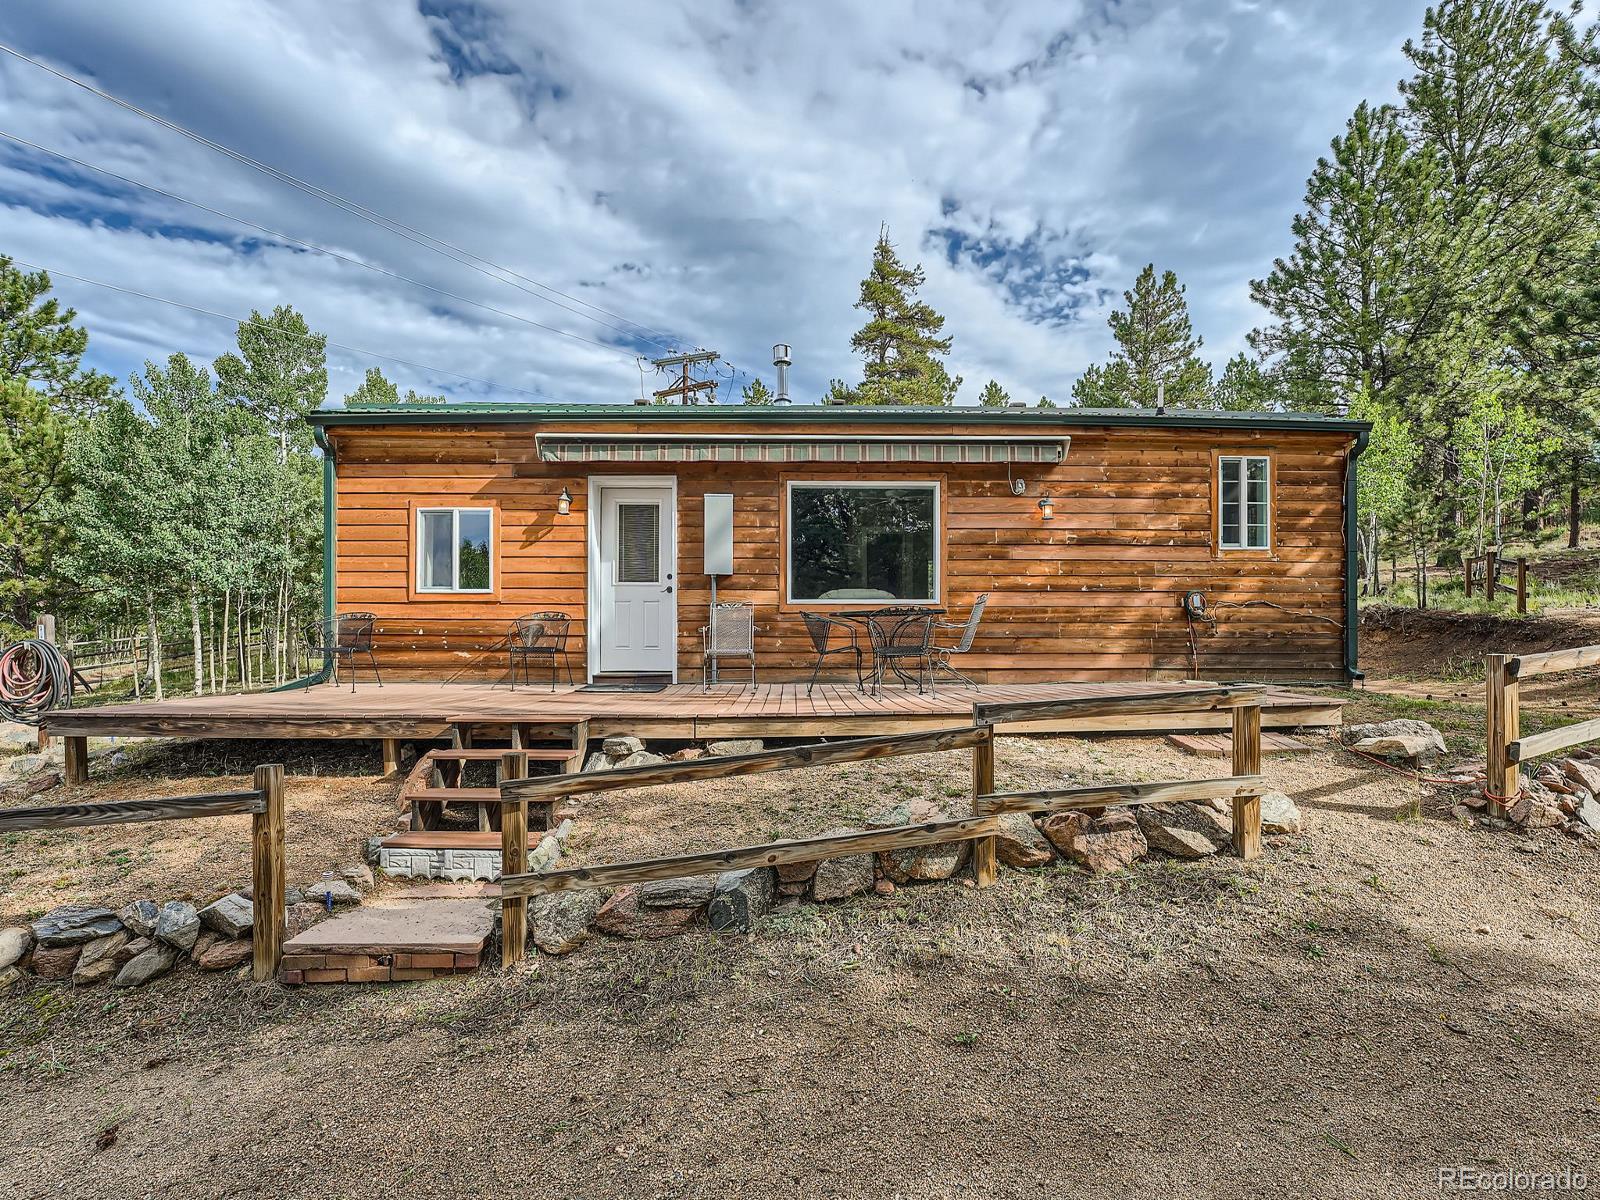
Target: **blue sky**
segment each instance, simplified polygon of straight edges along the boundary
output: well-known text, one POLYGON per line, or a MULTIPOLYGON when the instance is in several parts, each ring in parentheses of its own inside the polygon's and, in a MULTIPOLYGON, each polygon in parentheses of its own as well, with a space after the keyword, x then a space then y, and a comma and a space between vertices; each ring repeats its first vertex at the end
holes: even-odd
MULTIPOLYGON (((0 9, 0 40, 182 125, 523 277, 513 287, 297 190, 7 56, 0 59, 0 130, 346 256, 344 262, 0 140, 0 253, 234 315, 291 302, 334 341, 506 386, 504 391, 339 350, 330 353, 331 393, 341 396, 373 364, 404 386, 473 398, 627 401, 641 390, 636 353, 704 344, 771 381, 771 343, 793 344, 795 399, 816 400, 831 377, 859 377, 847 343, 861 316, 851 306, 880 224, 928 274, 923 296, 945 314, 966 403, 993 376, 1019 398, 1066 397, 1080 372, 1109 351, 1105 316, 1146 261, 1179 272, 1208 355, 1221 365, 1259 319, 1247 286, 1289 248, 1289 225, 1312 165, 1361 99, 1391 100, 1425 5, 1404 0, 1042 0, 1036 3, 778 3, 767 0, 593 0, 580 4, 179 0, 119 6, 92 0, 16 0, 0 9), (431 285, 458 300, 359 266, 360 262, 431 285), (561 337, 505 313, 593 340, 561 337)), ((90 328, 93 364, 120 377, 176 350, 211 359, 232 341, 225 321, 58 278, 57 289, 90 328)))

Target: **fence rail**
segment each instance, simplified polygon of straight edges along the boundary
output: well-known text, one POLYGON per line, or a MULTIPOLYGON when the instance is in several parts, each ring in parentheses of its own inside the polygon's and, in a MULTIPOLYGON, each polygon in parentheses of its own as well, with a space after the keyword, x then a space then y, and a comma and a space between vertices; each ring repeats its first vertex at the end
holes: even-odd
POLYGON ((1600 738, 1600 718, 1583 721, 1524 737, 1520 730, 1520 687, 1523 680, 1546 674, 1580 669, 1600 665, 1600 645, 1523 655, 1489 654, 1485 656, 1486 758, 1487 774, 1485 792, 1491 816, 1501 817, 1521 793, 1520 764, 1549 753, 1600 738))
POLYGON ((285 827, 283 805, 283 766, 274 764, 256 767, 251 790, 157 799, 0 810, 0 834, 39 829, 51 829, 248 814, 252 817, 253 978, 261 982, 274 976, 280 963, 285 929, 285 827))
POLYGON ((972 725, 950 729, 807 745, 740 756, 529 779, 527 753, 511 750, 501 759, 502 912, 502 963, 511 967, 526 955, 528 897, 581 887, 605 887, 755 867, 769 867, 964 840, 972 841, 975 882, 987 887, 997 879, 996 843, 1001 813, 1052 812, 1221 798, 1233 800, 1233 848, 1243 859, 1255 858, 1261 850, 1261 687, 1239 686, 1180 690, 1147 695, 976 705, 972 725), (971 816, 877 830, 855 830, 821 836, 594 866, 526 872, 529 829, 548 829, 556 800, 579 794, 727 778, 959 749, 972 750, 971 816), (996 793, 994 783, 994 743, 998 725, 1064 715, 1126 716, 1232 709, 1233 719, 1232 775, 1219 779, 1117 784, 1023 793, 996 793))

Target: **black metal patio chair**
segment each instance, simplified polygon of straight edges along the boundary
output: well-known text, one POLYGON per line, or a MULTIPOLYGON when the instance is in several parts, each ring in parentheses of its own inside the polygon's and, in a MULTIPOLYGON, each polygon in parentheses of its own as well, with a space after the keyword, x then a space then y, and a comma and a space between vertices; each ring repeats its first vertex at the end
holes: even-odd
POLYGON ((529 614, 515 620, 508 636, 511 690, 515 690, 518 664, 522 667, 524 681, 532 684, 528 666, 533 659, 548 664, 550 675, 550 691, 555 691, 558 673, 557 656, 564 664, 569 685, 575 683, 567 647, 571 618, 563 612, 552 611, 529 614))
POLYGON ((950 661, 953 656, 965 654, 970 651, 989 597, 986 592, 976 598, 965 622, 935 621, 935 630, 960 631, 960 637, 954 646, 934 645, 931 649, 933 670, 942 670, 958 678, 976 691, 979 685, 968 676, 953 666, 950 661))
POLYGON ((821 669, 830 655, 853 654, 858 690, 864 690, 863 659, 856 626, 846 621, 807 612, 801 614, 817 656, 807 689, 807 696, 811 694, 821 669), (837 646, 831 645, 833 635, 836 630, 844 633, 845 641, 837 646))
POLYGON ((314 659, 319 656, 331 659, 334 667, 334 681, 337 686, 339 661, 342 657, 348 662, 352 693, 356 686, 355 659, 357 655, 367 655, 379 688, 383 686, 374 653, 374 634, 376 615, 368 612, 347 612, 331 618, 314 622, 305 627, 304 638, 308 653, 314 659))
POLYGON ((869 618, 867 622, 874 658, 872 678, 872 691, 880 690, 886 671, 892 670, 897 678, 908 684, 915 683, 919 692, 924 691, 923 678, 927 677, 929 691, 933 691, 933 676, 931 650, 934 615, 927 612, 907 611, 897 612, 889 611, 869 618), (914 677, 905 670, 905 663, 914 664, 916 672, 914 677))

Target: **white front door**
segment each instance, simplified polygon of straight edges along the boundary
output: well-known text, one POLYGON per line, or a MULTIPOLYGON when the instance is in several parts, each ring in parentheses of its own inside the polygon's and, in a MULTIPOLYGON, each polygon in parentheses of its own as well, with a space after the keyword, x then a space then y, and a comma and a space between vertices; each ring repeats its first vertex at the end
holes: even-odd
POLYGON ((596 561, 594 565, 599 672, 670 673, 674 671, 676 611, 674 491, 670 486, 601 486, 596 561))

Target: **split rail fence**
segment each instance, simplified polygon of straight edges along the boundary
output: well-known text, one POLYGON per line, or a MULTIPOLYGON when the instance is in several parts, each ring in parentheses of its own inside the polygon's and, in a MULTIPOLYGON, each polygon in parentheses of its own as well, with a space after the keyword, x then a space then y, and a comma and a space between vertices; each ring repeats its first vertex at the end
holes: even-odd
POLYGON ((252 816, 253 979, 262 982, 275 976, 281 959, 285 928, 285 829, 283 799, 283 766, 274 764, 256 767, 251 790, 158 799, 0 810, 0 834, 39 829, 50 829, 248 814, 252 816))
POLYGON ((1521 793, 1520 766, 1528 760, 1600 738, 1600 718, 1579 722, 1523 737, 1520 728, 1520 683, 1540 675, 1600 666, 1600 645, 1524 655, 1486 654, 1486 792, 1491 816, 1504 816, 1506 809, 1521 793))
POLYGON ((1233 810, 1233 850, 1245 859, 1255 858, 1261 850, 1261 687, 1240 686, 1179 690, 1127 697, 1090 697, 974 706, 972 724, 959 728, 804 745, 751 754, 529 779, 527 754, 511 750, 501 759, 502 906, 502 961, 510 967, 526 955, 528 898, 573 888, 601 888, 715 872, 813 862, 849 855, 884 852, 964 840, 972 841, 975 880, 987 887, 997 878, 996 843, 1002 813, 1049 813, 1215 799, 1231 799, 1233 810), (972 814, 961 818, 586 867, 527 872, 529 832, 549 829, 555 803, 572 795, 702 781, 959 749, 972 751, 972 814), (995 792, 994 743, 1001 724, 1057 717, 1107 717, 1217 711, 1232 710, 1232 775, 1213 779, 1114 784, 1025 792, 995 792))
POLYGON ((1492 603, 1498 591, 1514 594, 1516 598, 1516 611, 1520 614, 1527 613, 1528 593, 1528 558, 1504 559, 1493 550, 1482 555, 1463 559, 1464 597, 1470 599, 1480 587, 1485 599, 1492 603), (1500 574, 1515 566, 1515 587, 1500 582, 1500 574))

